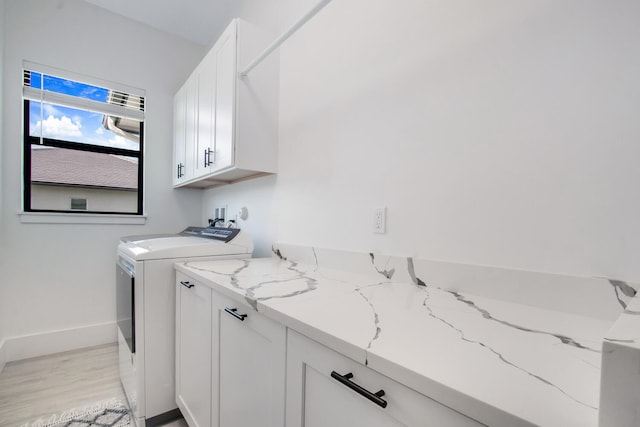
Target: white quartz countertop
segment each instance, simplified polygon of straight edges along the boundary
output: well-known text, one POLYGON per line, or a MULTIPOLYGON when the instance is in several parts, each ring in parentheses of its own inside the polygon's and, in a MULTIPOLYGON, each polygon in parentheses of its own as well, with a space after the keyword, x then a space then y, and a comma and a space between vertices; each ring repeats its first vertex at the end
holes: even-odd
POLYGON ((424 282, 414 273, 412 261, 408 263, 407 280, 391 280, 392 271, 376 267, 373 274, 356 273, 289 260, 282 256, 269 258, 178 263, 176 268, 233 299, 247 303, 259 312, 387 376, 487 425, 500 427, 533 426, 597 427, 602 339, 613 324, 608 320, 496 299, 464 292, 444 289, 424 282))

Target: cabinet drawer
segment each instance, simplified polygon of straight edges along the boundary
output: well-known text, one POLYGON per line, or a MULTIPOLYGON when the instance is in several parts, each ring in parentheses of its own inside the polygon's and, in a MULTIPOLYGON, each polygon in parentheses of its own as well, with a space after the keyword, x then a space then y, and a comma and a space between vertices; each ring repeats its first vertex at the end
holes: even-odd
POLYGON ((286 409, 287 427, 345 427, 357 425, 365 425, 369 427, 386 426, 443 427, 477 427, 483 425, 377 372, 293 331, 289 330, 287 338, 287 392, 286 409))

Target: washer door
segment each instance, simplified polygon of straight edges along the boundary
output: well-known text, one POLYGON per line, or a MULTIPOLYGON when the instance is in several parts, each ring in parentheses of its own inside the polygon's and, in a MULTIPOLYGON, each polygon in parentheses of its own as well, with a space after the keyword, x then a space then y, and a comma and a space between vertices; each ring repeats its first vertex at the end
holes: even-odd
POLYGON ((117 322, 118 328, 122 334, 128 346, 131 353, 135 354, 135 299, 134 295, 135 275, 132 266, 128 265, 121 257, 116 265, 116 281, 117 313, 117 322))

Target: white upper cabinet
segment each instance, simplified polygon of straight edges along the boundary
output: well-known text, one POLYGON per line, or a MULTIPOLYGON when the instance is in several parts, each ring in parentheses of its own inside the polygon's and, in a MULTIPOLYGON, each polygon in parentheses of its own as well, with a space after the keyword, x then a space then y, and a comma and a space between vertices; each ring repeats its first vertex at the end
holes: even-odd
POLYGON ((215 44, 177 93, 174 102, 174 186, 206 188, 277 171, 277 134, 279 63, 278 53, 274 52, 248 75, 240 79, 238 70, 257 56, 274 39, 273 34, 268 34, 245 21, 234 19, 215 44))
POLYGON ((217 89, 215 99, 215 133, 214 138, 216 143, 215 150, 215 157, 211 168, 216 171, 223 170, 233 165, 234 131, 234 120, 235 90, 237 75, 235 64, 236 62, 236 47, 235 38, 231 28, 222 35, 216 46, 217 55, 216 77, 215 81, 217 89))
POLYGON ((195 160, 194 173, 194 177, 199 177, 205 175, 211 171, 211 166, 215 149, 216 82, 215 78, 216 74, 216 52, 212 50, 203 60, 197 70, 197 107, 196 111, 197 115, 197 133, 195 136, 195 151, 194 156, 195 160))
POLYGON ((196 87, 197 81, 194 79, 189 79, 180 89, 174 97, 174 160, 173 181, 176 186, 191 179, 194 174, 194 155, 195 132, 196 119, 195 115, 196 87))

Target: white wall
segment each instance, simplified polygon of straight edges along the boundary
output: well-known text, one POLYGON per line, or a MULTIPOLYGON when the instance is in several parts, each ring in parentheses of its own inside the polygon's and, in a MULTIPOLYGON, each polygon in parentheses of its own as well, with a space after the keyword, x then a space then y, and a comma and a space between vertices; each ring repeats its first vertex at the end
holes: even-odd
POLYGON ((69 340, 69 344, 88 345, 85 329, 97 324, 96 331, 112 330, 103 326, 115 322, 114 263, 119 236, 178 231, 189 225, 199 224, 201 217, 201 193, 195 190, 172 190, 172 96, 205 53, 203 47, 167 35, 78 0, 5 0, 4 89, 4 122, 2 146, 2 199, 4 215, 0 227, 2 252, 0 260, 0 284, 2 291, 0 302, 0 333, 12 343, 13 354, 19 353, 19 342, 34 342, 33 337, 20 340, 21 337, 67 330, 78 333, 50 334, 69 340), (22 120, 21 69, 23 59, 147 90, 147 117, 145 127, 145 209, 148 219, 145 226, 106 225, 21 224, 18 213, 21 209, 21 124, 22 120))
POLYGON ((257 255, 268 255, 271 240, 313 245, 550 272, 640 280, 640 201, 636 189, 640 176, 640 43, 640 2, 633 0, 606 2, 595 0, 527 0, 523 1, 489 0, 374 2, 363 0, 334 1, 281 47, 279 174, 273 177, 205 191, 202 218, 208 218, 214 205, 227 204, 231 212, 246 205, 253 223, 239 224, 255 235, 257 255), (375 235, 371 232, 373 207, 388 207, 387 234, 375 235))
MULTIPOLYGON (((4 95, 3 91, 4 83, 4 42, 5 36, 4 36, 6 24, 5 21, 4 4, 4 0, 0 2, 0 75, 0 188, 2 188, 2 159, 4 132, 3 120, 4 116, 3 111, 3 103, 4 95)), ((0 197, 0 221, 2 220, 3 212, 2 197, 0 197)), ((2 326, 0 323, 0 342, 2 339, 2 326)), ((0 227, 0 233, 3 231, 0 227)), ((0 238, 2 238, 2 234, 0 234, 0 238)))
MULTIPOLYGON (((4 18, 4 0, 0 0, 0 5, 0 92, 0 189, 2 189, 3 177, 3 147, 4 143, 3 106, 4 92, 3 94, 4 80, 4 32, 6 25, 4 18)), ((4 345, 5 333, 4 331, 5 327, 1 314, 0 317, 0 371, 2 371, 6 361, 4 345)), ((0 243, 0 301, 5 300, 4 291, 4 276, 2 273, 2 260, 4 256, 4 245, 0 243)), ((2 223, 4 215, 3 204, 3 199, 0 195, 0 223, 2 223)), ((0 227, 0 242, 4 242, 3 227, 0 227)), ((2 306, 0 302, 0 310, 2 306)))

